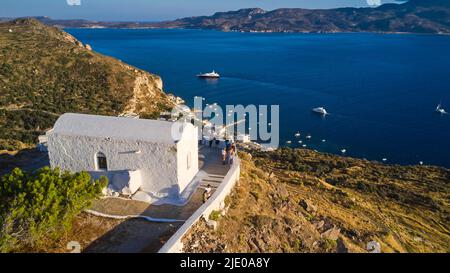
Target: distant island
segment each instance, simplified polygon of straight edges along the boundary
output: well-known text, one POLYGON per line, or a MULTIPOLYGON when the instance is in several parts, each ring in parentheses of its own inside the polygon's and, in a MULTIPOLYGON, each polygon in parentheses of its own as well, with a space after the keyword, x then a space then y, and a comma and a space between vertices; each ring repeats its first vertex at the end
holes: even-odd
POLYGON ((363 32, 406 33, 450 34, 450 0, 412 0, 400 4, 385 4, 375 8, 353 8, 319 9, 286 8, 267 11, 259 8, 243 9, 237 11, 219 12, 211 16, 203 16, 183 18, 172 21, 158 22, 103 22, 84 20, 56 20, 46 17, 35 17, 40 21, 46 24, 63 28, 154 28, 177 29, 210 29, 224 31, 253 32, 281 32, 314 33, 363 32))

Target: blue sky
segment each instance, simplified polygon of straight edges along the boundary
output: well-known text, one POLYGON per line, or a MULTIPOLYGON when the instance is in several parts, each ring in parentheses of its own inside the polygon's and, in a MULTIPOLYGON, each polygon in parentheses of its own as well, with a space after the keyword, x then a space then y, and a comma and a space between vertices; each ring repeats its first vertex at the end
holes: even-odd
POLYGON ((48 16, 57 19, 88 19, 117 21, 124 20, 155 21, 180 18, 181 17, 204 15, 210 15, 217 11, 223 11, 234 10, 242 8, 259 7, 269 10, 284 7, 319 8, 351 7, 368 7, 367 1, 381 1, 382 3, 395 2, 394 0, 0 0, 0 17, 43 16, 48 16), (77 2, 81 1, 81 5, 68 5, 68 2, 77 2))

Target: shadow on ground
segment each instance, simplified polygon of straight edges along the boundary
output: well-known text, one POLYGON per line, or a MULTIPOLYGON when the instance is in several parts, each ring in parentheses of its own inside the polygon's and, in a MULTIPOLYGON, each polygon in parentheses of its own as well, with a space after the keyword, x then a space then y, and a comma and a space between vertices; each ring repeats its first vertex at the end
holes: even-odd
POLYGON ((151 223, 145 220, 137 219, 131 219, 123 222, 96 240, 86 248, 83 252, 90 253, 156 253, 164 244, 178 229, 184 223, 151 223))
POLYGON ((40 152, 39 150, 32 148, 34 149, 24 149, 14 153, 10 152, 0 154, 0 176, 11 172, 16 167, 20 168, 26 171, 32 171, 49 165, 49 161, 48 154, 44 152, 40 152))
MULTIPOLYGON (((183 222, 167 223, 157 223, 151 222, 141 219, 135 219, 125 220, 92 242, 89 246, 85 248, 84 252, 105 253, 122 253, 157 252, 195 211, 203 204, 203 188, 199 187, 193 194, 188 203, 184 206, 165 205, 155 206, 144 202, 114 198, 101 199, 94 203, 92 210, 106 214, 123 216, 130 215, 142 215, 157 218, 183 220, 183 222)), ((211 184, 225 176, 229 169, 229 165, 223 165, 221 161, 221 150, 216 147, 209 148, 201 145, 199 159, 199 168, 209 175, 201 184, 211 184)))

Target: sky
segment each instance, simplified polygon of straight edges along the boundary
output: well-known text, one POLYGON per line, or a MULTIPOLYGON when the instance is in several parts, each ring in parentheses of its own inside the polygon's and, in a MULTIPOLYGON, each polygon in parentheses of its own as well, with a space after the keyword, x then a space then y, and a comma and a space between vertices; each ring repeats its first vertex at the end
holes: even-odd
POLYGON ((54 19, 83 19, 113 21, 153 21, 170 20, 184 17, 204 15, 211 15, 218 11, 225 11, 258 7, 268 10, 272 10, 278 8, 320 8, 353 7, 367 7, 375 4, 396 2, 396 0, 0 0, 0 17, 48 16, 54 19))

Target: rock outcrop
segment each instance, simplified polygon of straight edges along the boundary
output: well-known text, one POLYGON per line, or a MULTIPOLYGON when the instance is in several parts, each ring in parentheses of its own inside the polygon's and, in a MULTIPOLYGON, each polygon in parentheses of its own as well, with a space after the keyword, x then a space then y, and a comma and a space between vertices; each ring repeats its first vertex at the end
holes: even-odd
POLYGON ((0 23, 0 51, 4 53, 0 62, 0 84, 2 88, 0 99, 0 124, 5 125, 0 132, 0 149, 16 150, 24 145, 11 145, 11 143, 23 143, 29 145, 37 143, 37 136, 52 127, 58 115, 69 112, 109 115, 119 115, 125 113, 137 114, 145 118, 157 118, 160 112, 170 110, 175 104, 177 99, 164 93, 162 81, 160 77, 126 64, 116 59, 92 51, 91 46, 84 44, 71 35, 55 27, 47 26, 34 19, 29 18, 0 23), (20 105, 20 109, 10 109, 15 105, 20 105), (30 120, 30 112, 34 118, 30 120))
POLYGON ((319 153, 304 149, 282 149, 270 152, 264 152, 247 148, 243 144, 240 148, 241 170, 240 184, 235 188, 229 198, 229 208, 226 215, 218 220, 218 226, 216 230, 209 229, 204 221, 200 221, 183 239, 185 252, 337 252, 448 252, 450 239, 446 231, 448 210, 446 206, 450 176, 450 170, 431 166, 390 166, 369 161, 319 153), (327 187, 318 180, 335 181, 333 187, 327 187))

